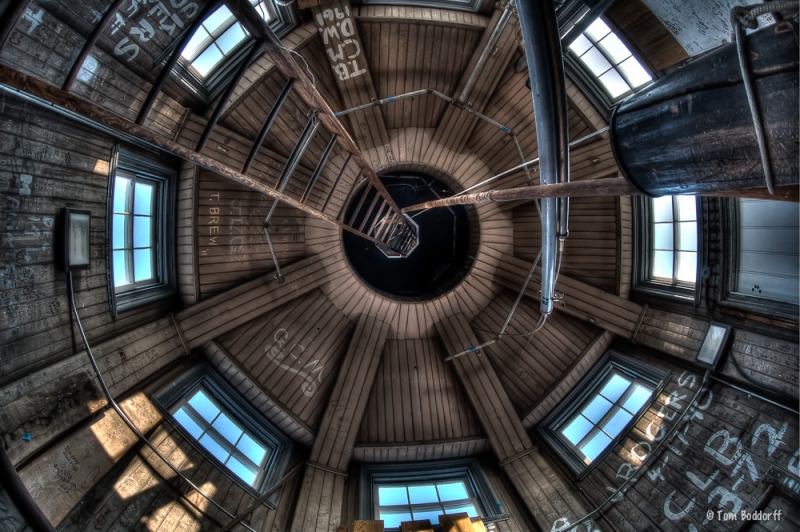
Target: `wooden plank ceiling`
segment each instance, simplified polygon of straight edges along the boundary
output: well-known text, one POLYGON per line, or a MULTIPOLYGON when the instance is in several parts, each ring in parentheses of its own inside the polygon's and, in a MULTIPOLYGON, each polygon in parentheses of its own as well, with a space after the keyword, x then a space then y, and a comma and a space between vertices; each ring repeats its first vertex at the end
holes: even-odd
MULTIPOLYGON (((480 241, 472 269, 459 286, 431 302, 403 303, 380 296, 365 286, 351 270, 343 254, 339 230, 288 206, 279 206, 270 223, 276 257, 266 247, 262 223, 273 201, 210 172, 185 163, 180 174, 178 251, 179 283, 183 303, 196 305, 176 316, 191 348, 201 346, 210 361, 271 419, 298 442, 312 445, 356 325, 365 315, 386 324, 386 337, 363 418, 351 431, 358 436, 351 454, 355 460, 399 460, 472 455, 489 449, 488 436, 445 354, 436 323, 458 314, 483 341, 499 330, 518 288, 497 275, 533 260, 539 245, 539 225, 533 204, 477 207, 480 241), (288 270, 285 285, 271 279, 275 258, 288 270)), ((284 46, 300 54, 322 97, 336 112, 373 94, 381 99, 420 89, 435 89, 455 98, 499 18, 498 13, 477 14, 420 7, 350 6, 369 79, 357 84, 339 83, 316 23, 306 21, 283 39, 284 46)), ((426 172, 464 189, 521 162, 509 134, 428 93, 388 104, 379 110, 360 111, 344 122, 377 172, 405 170, 426 172)), ((597 341, 599 328, 558 310, 536 337, 509 336, 484 352, 518 417, 532 410, 597 341)), ((572 202, 572 218, 562 274, 601 291, 626 296, 630 242, 630 205, 617 200, 584 198, 572 202)), ((60 88, 102 2, 33 1, 0 56, 0 62, 60 88)), ((158 27, 153 38, 134 52, 120 54, 120 37, 107 28, 78 78, 71 93, 133 121, 156 76, 154 63, 174 38, 158 27)), ((537 156, 535 125, 526 72, 516 72, 513 65, 521 55, 516 18, 512 17, 470 99, 474 107, 517 133, 525 159, 537 156)), ((262 55, 245 72, 202 154, 239 168, 287 79, 262 55)), ((215 105, 204 108, 171 79, 144 126, 187 147, 195 145, 215 105)), ((250 176, 274 184, 310 112, 307 104, 292 94, 257 156, 250 176)), ((607 139, 599 139, 572 151, 572 178, 588 180, 617 174, 607 139)), ((583 96, 570 84, 570 137, 576 139, 604 125, 583 96)), ((323 131, 314 137, 289 187, 302 191, 330 137, 323 131)), ((91 162, 75 161, 89 189, 94 220, 102 221, 105 179, 98 180, 91 162)), ((111 147, 105 139, 51 132, 70 145, 80 143, 99 161, 111 147)), ((346 157, 337 148, 312 200, 322 203, 346 157)), ((525 301, 508 330, 517 336, 533 329, 540 315, 525 301)), ((21 310, 10 318, 17 331, 9 346, 34 337, 25 331, 27 315, 21 310)), ((0 126, 6 133, 38 142, 42 134, 36 127, 20 131, 5 120, 0 126)), ((61 173, 48 177, 53 151, 31 170, 44 179, 62 182, 61 173)), ((105 339, 119 327, 101 320, 89 326, 94 338, 105 339)), ((499 187, 524 185, 527 176, 520 174, 493 184, 499 187)), ((636 13, 620 11, 619 18, 636 28, 636 13)), ((330 201, 336 213, 342 208, 346 196, 337 193, 330 201)), ((359 175, 349 169, 343 172, 343 183, 356 184, 359 175)), ((649 61, 663 69, 671 60, 650 56, 649 61)), ((67 332, 64 312, 52 326, 67 332)), ((93 235, 100 239, 106 230, 99 225, 93 235)), ((539 180, 534 166, 532 183, 539 180)))

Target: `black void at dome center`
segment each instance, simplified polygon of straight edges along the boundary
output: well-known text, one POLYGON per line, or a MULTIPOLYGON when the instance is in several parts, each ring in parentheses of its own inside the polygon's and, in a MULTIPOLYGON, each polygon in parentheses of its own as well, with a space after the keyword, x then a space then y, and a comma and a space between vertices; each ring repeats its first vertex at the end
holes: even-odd
MULTIPOLYGON (((432 209, 419 213, 411 213, 418 226, 418 246, 406 257, 389 258, 373 243, 349 232, 342 232, 343 247, 348 261, 361 280, 377 292, 391 298, 404 301, 424 301, 440 296, 455 287, 467 274, 472 264, 478 245, 478 234, 471 234, 471 220, 477 219, 473 206, 460 206, 432 209)), ((382 176, 381 180, 394 201, 402 208, 411 205, 453 195, 453 191, 446 185, 435 178, 420 173, 398 172, 382 176)), ((350 201, 346 219, 350 218, 361 200, 364 187, 350 201)), ((363 204, 368 204, 373 200, 372 189, 363 204)), ((354 225, 362 221, 355 220, 354 225)))

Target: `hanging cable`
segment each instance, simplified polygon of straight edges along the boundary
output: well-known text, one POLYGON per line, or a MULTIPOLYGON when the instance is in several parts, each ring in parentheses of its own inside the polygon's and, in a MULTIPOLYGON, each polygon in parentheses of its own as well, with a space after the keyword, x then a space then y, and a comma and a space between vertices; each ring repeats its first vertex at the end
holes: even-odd
MULTIPOLYGON (((72 272, 67 270, 67 285, 69 297, 69 305, 76 323, 94 373, 109 404, 112 408, 137 437, 143 442, 181 479, 196 492, 229 517, 234 518, 237 517, 204 492, 188 478, 160 452, 136 426, 114 399, 106 384, 90 346, 79 316, 75 302, 73 285, 72 272)), ((252 532, 257 532, 245 523, 241 523, 246 529, 252 532)))

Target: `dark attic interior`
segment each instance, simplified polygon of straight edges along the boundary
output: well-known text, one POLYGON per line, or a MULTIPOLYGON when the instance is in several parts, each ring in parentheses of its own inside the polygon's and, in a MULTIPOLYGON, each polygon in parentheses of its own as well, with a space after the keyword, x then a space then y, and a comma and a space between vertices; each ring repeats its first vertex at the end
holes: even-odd
POLYGON ((798 1, 788 0, 0 0, 0 531, 116 531, 401 532, 792 531, 800 530, 798 174, 798 1))

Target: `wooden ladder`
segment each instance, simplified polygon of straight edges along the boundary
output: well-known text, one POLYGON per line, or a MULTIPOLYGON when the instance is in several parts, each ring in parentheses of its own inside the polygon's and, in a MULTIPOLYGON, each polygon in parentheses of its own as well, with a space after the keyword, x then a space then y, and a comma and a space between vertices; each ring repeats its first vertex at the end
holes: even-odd
MULTIPOLYGON (((390 255, 407 255, 417 245, 417 228, 401 211, 362 154, 352 138, 308 77, 248 0, 224 0, 225 4, 256 41, 249 55, 237 71, 219 100, 196 145, 189 149, 185 143, 163 137, 145 126, 150 113, 189 39, 220 3, 211 1, 198 14, 176 46, 155 80, 134 121, 128 120, 73 95, 70 91, 84 62, 121 5, 122 0, 114 0, 85 42, 60 90, 0 64, 0 81, 110 128, 162 149, 275 199, 265 222, 266 227, 278 203, 282 202, 375 243, 390 255), (235 167, 228 161, 224 162, 210 150, 204 149, 236 88, 250 65, 264 51, 288 81, 268 114, 241 167, 235 167), (275 122, 287 113, 284 104, 293 92, 307 107, 306 122, 277 180, 271 182, 251 168, 275 122), (315 136, 326 130, 330 136, 326 147, 319 156, 307 149, 315 136), (314 170, 307 181, 297 171, 302 162, 314 170), (346 155, 342 166, 333 165, 334 153, 346 155), (346 198, 343 203, 330 201, 334 198, 346 198), (323 175, 337 176, 331 180, 321 179, 323 175), (357 175, 355 180, 342 177, 357 175)), ((12 23, 0 24, 0 34, 5 34, 12 23)), ((294 121, 281 120, 285 125, 294 121)))

